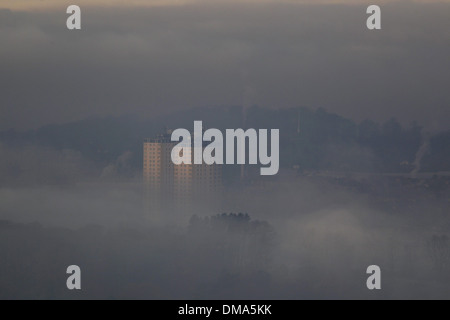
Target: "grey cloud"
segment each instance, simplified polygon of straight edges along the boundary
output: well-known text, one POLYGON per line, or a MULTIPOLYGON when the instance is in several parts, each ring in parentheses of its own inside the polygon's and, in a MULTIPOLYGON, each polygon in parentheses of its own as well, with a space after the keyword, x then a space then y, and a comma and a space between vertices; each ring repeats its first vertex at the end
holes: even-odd
POLYGON ((196 5, 142 9, 84 9, 83 14, 83 30, 72 33, 65 29, 65 13, 39 13, 2 11, 0 35, 1 48, 0 103, 3 115, 0 128, 38 126, 44 123, 68 121, 94 115, 133 113, 146 117, 194 106, 256 104, 275 108, 302 105, 321 107, 358 120, 369 117, 378 120, 395 116, 405 122, 419 120, 433 130, 448 128, 448 110, 450 99, 446 85, 450 81, 449 65, 448 4, 404 4, 383 5, 383 31, 370 33, 365 27, 365 10, 363 6, 341 5, 308 6, 304 5, 196 5), (251 102, 248 97, 248 88, 252 88, 251 102))

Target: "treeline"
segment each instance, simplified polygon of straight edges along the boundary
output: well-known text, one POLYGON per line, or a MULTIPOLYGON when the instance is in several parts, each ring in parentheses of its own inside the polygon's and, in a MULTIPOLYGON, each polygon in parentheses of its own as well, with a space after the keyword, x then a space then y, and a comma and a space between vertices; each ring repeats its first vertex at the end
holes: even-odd
POLYGON ((9 131, 0 133, 0 142, 12 146, 28 145, 41 145, 59 150, 68 149, 78 151, 86 158, 95 162, 101 167, 117 162, 118 158, 128 152, 132 153, 129 166, 138 172, 142 166, 142 142, 144 138, 153 136, 169 128, 191 128, 194 120, 202 120, 205 126, 222 129, 246 127, 261 128, 279 128, 281 137, 280 146, 280 159, 282 167, 289 168, 295 167, 301 170, 324 170, 378 172, 411 172, 417 164, 416 156, 421 146, 426 143, 420 163, 421 171, 450 171, 450 130, 428 138, 424 133, 422 127, 415 123, 405 127, 395 119, 380 123, 369 120, 358 123, 322 109, 314 110, 308 108, 274 109, 263 108, 254 106, 246 110, 245 122, 242 107, 204 108, 197 108, 162 116, 145 119, 135 116, 93 118, 61 125, 49 125, 32 131, 24 132, 9 131))

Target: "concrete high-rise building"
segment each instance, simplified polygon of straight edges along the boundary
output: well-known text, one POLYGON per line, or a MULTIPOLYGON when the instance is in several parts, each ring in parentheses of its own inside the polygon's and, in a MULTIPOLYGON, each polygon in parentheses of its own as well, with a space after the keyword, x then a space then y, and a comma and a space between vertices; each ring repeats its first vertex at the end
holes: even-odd
MULTIPOLYGON (((176 146, 177 142, 172 142, 170 133, 164 135, 160 135, 152 139, 147 139, 144 141, 143 172, 147 206, 150 211, 158 212, 172 210, 187 210, 199 205, 203 205, 215 201, 222 188, 222 166, 214 164, 213 165, 201 164, 183 164, 177 165, 173 164, 171 157, 172 149, 176 146)), ((193 160, 194 149, 191 147, 189 157, 193 160)))

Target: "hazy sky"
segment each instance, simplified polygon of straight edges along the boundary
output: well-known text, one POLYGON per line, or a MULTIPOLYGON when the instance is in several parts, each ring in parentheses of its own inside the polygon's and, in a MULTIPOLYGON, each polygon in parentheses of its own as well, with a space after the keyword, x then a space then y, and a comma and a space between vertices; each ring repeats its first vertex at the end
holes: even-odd
POLYGON ((370 32, 365 27, 367 1, 312 1, 270 1, 231 1, 175 0, 127 1, 127 8, 114 0, 76 1, 82 8, 82 31, 67 31, 65 7, 73 1, 56 1, 0 0, 0 19, 0 130, 33 128, 48 123, 72 121, 94 115, 133 113, 146 117, 191 107, 233 105, 257 105, 274 108, 302 106, 321 107, 356 120, 371 118, 382 121, 394 116, 406 123, 416 119, 431 130, 450 129, 450 2, 414 1, 389 2, 382 5, 382 31, 370 32), (153 3, 182 5, 148 6, 153 3))
POLYGON ((81 6, 124 7, 143 6, 147 7, 162 6, 173 6, 191 4, 198 4, 237 3, 250 3, 255 4, 280 3, 303 4, 382 4, 398 2, 407 3, 423 3, 442 2, 440 3, 450 2, 450 0, 379 0, 375 1, 369 0, 130 0, 126 1, 120 0, 76 0, 78 1, 69 0, 0 0, 1 7, 13 9, 45 9, 62 7, 74 4, 81 6))

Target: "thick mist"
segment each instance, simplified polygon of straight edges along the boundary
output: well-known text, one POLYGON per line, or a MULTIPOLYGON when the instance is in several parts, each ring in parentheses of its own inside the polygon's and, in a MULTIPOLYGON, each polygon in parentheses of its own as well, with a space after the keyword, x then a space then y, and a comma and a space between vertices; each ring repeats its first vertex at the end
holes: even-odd
POLYGON ((450 71, 449 2, 406 1, 384 2, 382 9, 382 31, 372 32, 366 29, 366 5, 358 1, 333 3, 236 1, 189 1, 185 5, 146 7, 82 7, 82 29, 74 33, 66 29, 66 9, 27 10, 24 2, 0 11, 0 299, 349 299, 450 299, 450 148, 449 95, 450 71), (280 172, 274 177, 260 177, 249 165, 241 172, 239 167, 224 168, 224 190, 207 201, 195 202, 179 210, 148 211, 142 179, 142 141, 170 129, 187 128, 200 119, 210 128, 235 128, 280 129, 280 172), (66 268, 72 264, 82 267, 82 291, 68 291, 66 268), (368 291, 366 270, 371 264, 382 267, 382 291, 368 291))
MULTIPOLYGON (((201 203, 190 212, 148 213, 143 206, 141 182, 137 178, 106 179, 100 175, 88 179, 80 175, 69 183, 7 186, 0 187, 0 250, 2 258, 0 264, 0 297, 9 299, 20 298, 65 298, 232 299, 318 299, 341 298, 394 299, 415 298, 449 298, 448 274, 450 259, 450 220, 447 214, 449 189, 437 193, 421 185, 430 181, 411 180, 408 186, 397 178, 379 175, 368 177, 341 177, 306 175, 292 171, 273 179, 258 180, 251 185, 227 187, 214 209, 207 213, 201 203), (65 288, 66 268, 73 263, 82 268, 82 292, 70 292, 65 288), (377 263, 382 269, 382 292, 369 292, 366 287, 366 267, 377 263)), ((55 153, 58 163, 74 163, 72 156, 61 162, 60 153, 55 153)))

